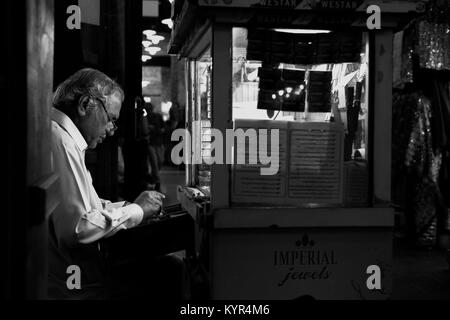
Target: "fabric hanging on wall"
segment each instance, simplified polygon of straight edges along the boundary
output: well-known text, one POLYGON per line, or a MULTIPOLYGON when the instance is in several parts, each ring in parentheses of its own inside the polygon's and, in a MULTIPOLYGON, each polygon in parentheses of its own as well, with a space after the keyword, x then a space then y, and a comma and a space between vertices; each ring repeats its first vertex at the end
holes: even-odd
POLYGON ((393 127, 393 167, 394 175, 393 180, 394 188, 401 184, 404 192, 403 206, 407 214, 409 236, 420 246, 431 246, 435 244, 437 233, 437 210, 442 198, 438 185, 438 181, 442 158, 440 149, 433 150, 433 134, 431 122, 432 112, 430 100, 422 94, 412 93, 410 94, 398 94, 394 96, 393 121, 397 125, 393 127))
POLYGON ((441 2, 431 1, 427 14, 412 21, 401 31, 394 35, 394 88, 403 89, 405 85, 413 83, 417 75, 415 74, 419 69, 423 69, 439 71, 450 71, 450 7, 449 2, 445 1, 441 2))
POLYGON ((448 85, 449 81, 441 78, 434 78, 431 83, 432 89, 431 95, 433 103, 433 111, 435 115, 433 119, 434 125, 434 130, 437 134, 435 137, 435 143, 436 147, 450 149, 450 98, 448 90, 448 85))
POLYGON ((440 183, 439 184, 446 208, 450 206, 450 183, 449 172, 450 134, 450 73, 441 71, 421 70, 416 74, 418 74, 416 82, 423 90, 424 94, 430 97, 433 117, 432 116, 431 122, 433 134, 433 148, 442 150, 443 160, 443 167, 441 171, 440 183))
POLYGON ((401 33, 397 34, 394 40, 394 62, 401 66, 394 74, 394 88, 403 90, 394 96, 393 123, 397 123, 393 128, 393 198, 406 212, 409 223, 410 234, 419 244, 433 243, 436 235, 436 214, 441 225, 442 212, 446 212, 450 204, 450 181, 449 177, 450 139, 450 2, 431 0, 426 14, 408 24, 401 33))
POLYGON ((411 24, 402 31, 396 34, 394 38, 394 50, 393 55, 394 63, 393 84, 394 88, 402 89, 405 85, 413 83, 413 63, 415 54, 414 47, 415 41, 414 43, 415 31, 414 24, 411 24))
POLYGON ((450 208, 450 76, 445 79, 441 78, 433 80, 433 87, 432 96, 434 111, 436 115, 433 119, 433 125, 438 134, 435 139, 435 146, 443 149, 443 166, 441 172, 440 182, 439 184, 446 208, 450 208))
POLYGON ((418 29, 417 50, 419 57, 420 67, 423 68, 435 70, 450 70, 450 24, 446 22, 439 23, 434 21, 424 20, 418 22, 418 29))

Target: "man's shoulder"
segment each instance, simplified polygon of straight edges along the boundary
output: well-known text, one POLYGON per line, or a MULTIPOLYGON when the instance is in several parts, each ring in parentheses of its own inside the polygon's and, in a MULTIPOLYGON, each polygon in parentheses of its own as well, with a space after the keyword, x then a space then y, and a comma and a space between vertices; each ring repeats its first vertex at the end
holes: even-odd
POLYGON ((52 143, 53 147, 60 148, 69 149, 77 147, 75 142, 68 132, 55 121, 51 121, 52 143))

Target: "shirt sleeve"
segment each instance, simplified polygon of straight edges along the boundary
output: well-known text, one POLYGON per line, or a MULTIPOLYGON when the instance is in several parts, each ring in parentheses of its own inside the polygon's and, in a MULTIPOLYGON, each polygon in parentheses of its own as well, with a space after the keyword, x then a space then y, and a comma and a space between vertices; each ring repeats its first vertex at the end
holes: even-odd
POLYGON ((103 199, 100 199, 103 209, 104 208, 109 204, 111 203, 111 201, 103 199))
MULTIPOLYGON (((138 204, 131 204, 117 209, 105 210, 101 205, 97 208, 92 208, 89 200, 89 188, 93 188, 92 184, 86 173, 87 171, 84 164, 84 160, 76 146, 68 145, 63 141, 57 141, 53 143, 52 150, 54 168, 59 177, 59 188, 61 201, 59 206, 51 216, 56 237, 59 244, 63 244, 69 247, 73 247, 83 244, 94 242, 104 237, 108 237, 120 230, 131 228, 141 223, 143 216, 143 210, 138 204)), ((102 203, 99 198, 97 203, 102 203)))
POLYGON ((85 244, 96 241, 104 237, 108 237, 120 230, 134 227, 142 221, 143 217, 143 210, 138 204, 131 204, 121 208, 109 210, 95 210, 82 214, 80 219, 77 224, 75 231, 79 242, 85 244))

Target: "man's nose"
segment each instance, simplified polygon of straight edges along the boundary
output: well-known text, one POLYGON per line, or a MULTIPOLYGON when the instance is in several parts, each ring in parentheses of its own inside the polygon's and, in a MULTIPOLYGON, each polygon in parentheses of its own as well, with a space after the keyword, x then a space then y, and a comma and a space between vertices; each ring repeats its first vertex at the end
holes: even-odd
POLYGON ((108 123, 108 128, 107 126, 106 132, 108 136, 113 136, 115 131, 114 129, 114 125, 112 123, 108 123))

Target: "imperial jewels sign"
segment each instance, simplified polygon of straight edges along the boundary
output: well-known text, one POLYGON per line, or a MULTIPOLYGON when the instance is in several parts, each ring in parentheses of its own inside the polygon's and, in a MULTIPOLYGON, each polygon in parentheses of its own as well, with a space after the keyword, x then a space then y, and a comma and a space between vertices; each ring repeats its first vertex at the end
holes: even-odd
POLYGON ((306 233, 301 240, 297 240, 292 248, 285 250, 275 250, 273 253, 273 263, 274 267, 284 269, 283 274, 277 284, 280 287, 284 286, 286 283, 305 280, 315 280, 319 281, 329 279, 332 275, 332 266, 338 263, 333 249, 320 249, 316 246, 316 242, 310 238, 306 233))

